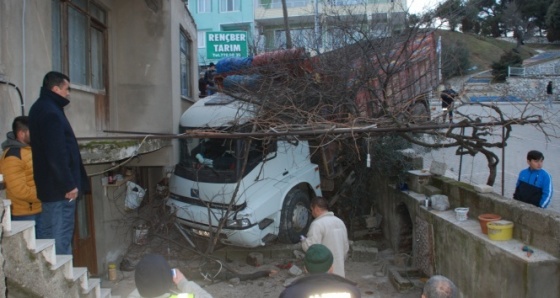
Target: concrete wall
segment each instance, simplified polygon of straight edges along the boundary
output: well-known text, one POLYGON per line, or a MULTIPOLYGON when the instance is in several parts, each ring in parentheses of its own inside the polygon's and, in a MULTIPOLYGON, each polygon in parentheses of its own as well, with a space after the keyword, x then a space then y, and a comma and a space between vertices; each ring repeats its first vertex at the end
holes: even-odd
POLYGON ((473 186, 444 177, 431 177, 431 186, 448 196, 451 209, 443 212, 435 211, 421 207, 425 194, 408 191, 400 191, 391 186, 384 187, 379 190, 380 194, 386 193, 378 200, 378 207, 384 219, 382 229, 396 252, 407 241, 402 232, 403 214, 410 216, 409 222, 413 223, 412 233, 414 238, 412 251, 406 252, 413 256, 414 265, 428 275, 437 274, 445 275, 456 283, 464 297, 560 297, 560 217, 557 213, 508 199, 493 193, 477 193, 473 186), (508 241, 492 241, 481 231, 477 216, 484 213, 495 213, 514 223, 513 239, 508 241), (464 222, 457 221, 452 210, 457 207, 469 207, 469 219, 464 222), (529 245, 536 253, 529 257, 520 249, 525 245, 529 245), (402 211, 405 206, 408 212, 402 211))
MULTIPOLYGON (((31 105, 39 95, 39 88, 44 74, 51 70, 51 23, 50 13, 51 9, 51 1, 26 0, 26 8, 24 12, 24 1, 15 0, 0 1, 0 79, 14 83, 22 92, 26 115, 31 105)), ((21 115, 20 104, 20 99, 14 88, 6 85, 0 84, 0 121, 0 138, 4 138, 6 132, 10 131, 13 118, 21 115)))
MULTIPOLYGON (((21 282, 17 286, 22 287, 13 292, 22 294, 22 296, 13 295, 15 297, 37 297, 31 293, 43 293, 47 297, 80 297, 81 290, 79 282, 68 282, 64 274, 64 270, 51 270, 49 265, 42 254, 34 254, 27 249, 27 243, 24 239, 23 232, 8 239, 2 239, 2 249, 7 253, 11 252, 9 257, 6 258, 3 264, 2 272, 9 272, 10 282, 14 280, 21 282)), ((12 292, 11 284, 8 291, 12 292)), ((9 295, 7 297, 13 297, 9 295)))

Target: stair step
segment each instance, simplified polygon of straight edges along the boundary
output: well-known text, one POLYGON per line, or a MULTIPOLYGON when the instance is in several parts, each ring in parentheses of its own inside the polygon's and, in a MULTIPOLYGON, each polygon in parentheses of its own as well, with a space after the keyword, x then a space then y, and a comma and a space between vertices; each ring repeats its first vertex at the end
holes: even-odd
POLYGON ((10 205, 11 207, 11 201, 6 199, 2 199, 2 202, 4 206, 5 214, 2 220, 2 223, 3 229, 5 232, 10 231, 12 230, 11 222, 12 224, 11 217, 11 210, 10 205))
MULTIPOLYGON (((55 241, 54 239, 35 239, 35 248, 32 248, 32 250, 36 253, 43 252, 41 251, 46 250, 49 248, 54 249, 55 241)), ((50 262, 54 262, 53 258, 50 258, 50 262)))
POLYGON ((85 267, 73 267, 71 271, 70 269, 70 275, 65 277, 73 281, 77 281, 80 278, 87 274, 87 268, 85 267))
POLYGON ((33 228, 33 233, 34 231, 35 221, 15 221, 11 222, 11 227, 6 227, 6 223, 4 223, 4 236, 8 237, 13 236, 19 233, 28 229, 33 228))
MULTIPOLYGON (((82 292, 83 294, 87 294, 91 292, 92 290, 96 289, 96 292, 99 292, 101 281, 101 279, 95 278, 88 279, 88 281, 87 286, 82 288, 82 292)), ((98 295, 95 296, 98 297, 98 295)))
POLYGON ((107 288, 101 288, 100 291, 100 297, 98 298, 110 298, 112 297, 111 293, 111 289, 107 288))
POLYGON ((56 255, 56 258, 54 263, 51 263, 51 270, 55 270, 59 268, 69 262, 72 261, 73 257, 72 255, 56 255))

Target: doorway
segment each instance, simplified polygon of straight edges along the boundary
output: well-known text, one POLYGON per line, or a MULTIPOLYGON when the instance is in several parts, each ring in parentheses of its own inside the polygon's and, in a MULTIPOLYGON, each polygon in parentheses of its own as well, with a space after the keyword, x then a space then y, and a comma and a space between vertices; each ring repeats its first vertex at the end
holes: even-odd
POLYGON ((98 275, 97 260, 95 240, 95 233, 93 219, 93 199, 90 191, 83 195, 77 200, 76 215, 73 242, 73 265, 76 267, 87 267, 88 271, 93 275, 98 275))

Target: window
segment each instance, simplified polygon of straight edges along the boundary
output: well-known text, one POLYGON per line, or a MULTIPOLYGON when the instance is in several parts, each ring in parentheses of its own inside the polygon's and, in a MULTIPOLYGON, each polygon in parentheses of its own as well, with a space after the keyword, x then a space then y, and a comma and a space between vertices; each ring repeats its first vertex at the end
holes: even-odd
POLYGON ((206 31, 198 31, 197 34, 197 40, 198 48, 206 48, 206 31))
POLYGON ((220 12, 227 12, 240 11, 240 1, 242 0, 220 0, 220 12))
POLYGON ((198 13, 210 13, 211 11, 211 0, 198 0, 198 13))
POLYGON ((191 64, 191 54, 190 56, 191 51, 190 46, 191 48, 191 42, 187 35, 182 30, 180 33, 180 76, 181 86, 181 96, 186 97, 191 97, 191 92, 190 79, 189 72, 191 64))
POLYGON ((72 1, 52 0, 52 53, 53 69, 63 72, 68 74, 72 83, 89 87, 98 90, 105 90, 105 70, 103 66, 106 60, 105 54, 107 49, 106 40, 106 12, 90 0, 76 0, 72 1))

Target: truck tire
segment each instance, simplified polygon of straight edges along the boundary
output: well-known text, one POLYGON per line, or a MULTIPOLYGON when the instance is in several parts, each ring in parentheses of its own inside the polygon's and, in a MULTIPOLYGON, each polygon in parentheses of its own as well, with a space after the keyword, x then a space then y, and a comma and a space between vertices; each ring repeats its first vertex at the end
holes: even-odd
POLYGON ((312 219, 311 214, 309 210, 310 206, 310 201, 309 196, 305 191, 295 188, 290 190, 285 199, 283 205, 281 216, 280 229, 278 238, 281 243, 296 243, 300 241, 300 235, 306 235, 312 219))

